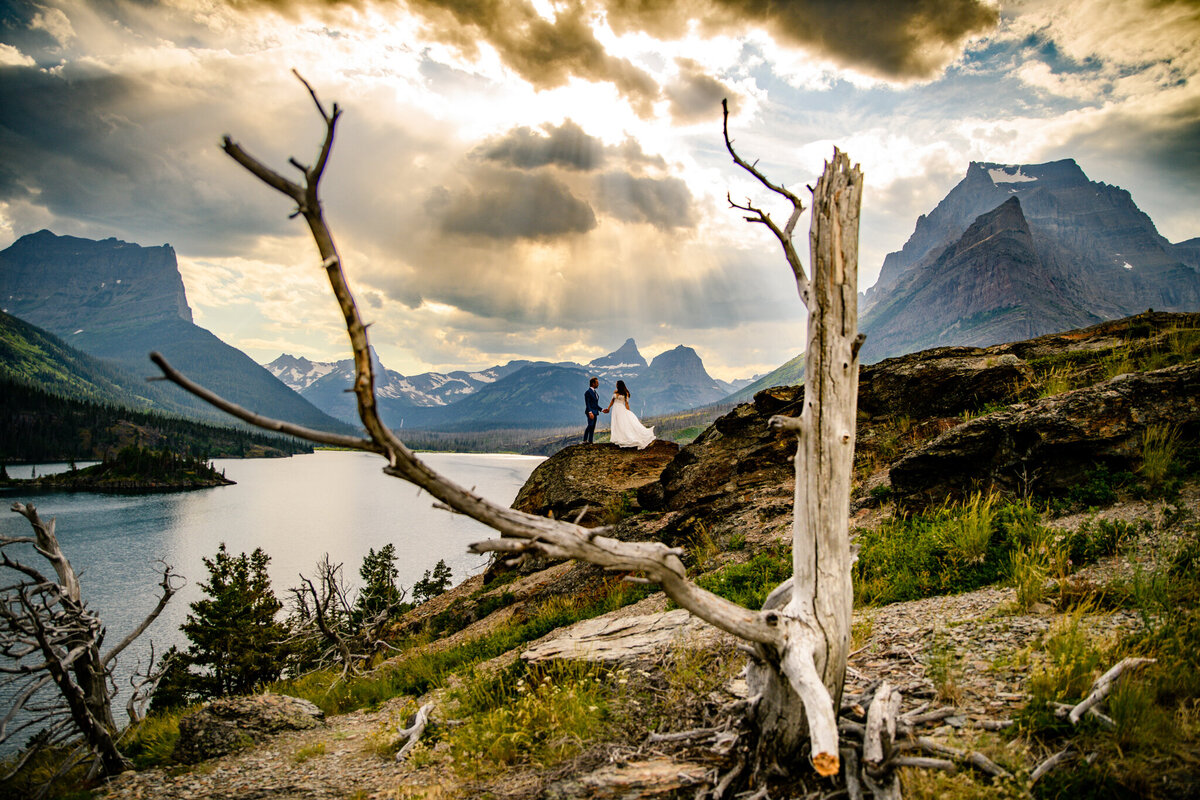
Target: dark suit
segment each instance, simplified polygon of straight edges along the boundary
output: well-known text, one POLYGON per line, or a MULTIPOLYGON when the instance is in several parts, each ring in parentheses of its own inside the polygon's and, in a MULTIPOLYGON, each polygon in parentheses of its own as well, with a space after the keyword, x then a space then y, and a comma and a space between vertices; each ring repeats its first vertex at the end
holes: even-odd
POLYGON ((597 391, 593 388, 589 387, 584 395, 585 401, 585 410, 587 414, 587 426, 584 433, 584 443, 592 443, 593 440, 596 423, 602 410, 600 405, 597 391))

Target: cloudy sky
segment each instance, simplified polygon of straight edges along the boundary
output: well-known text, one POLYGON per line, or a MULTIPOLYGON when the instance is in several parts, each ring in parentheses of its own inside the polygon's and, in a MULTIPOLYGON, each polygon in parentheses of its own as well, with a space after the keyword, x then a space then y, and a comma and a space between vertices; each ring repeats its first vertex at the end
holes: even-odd
POLYGON ((796 0, 396 0, 0 0, 0 248, 35 230, 175 246, 197 322, 263 362, 285 351, 321 359, 345 358, 345 337, 306 232, 284 200, 245 173, 216 147, 223 133, 283 172, 289 156, 310 162, 324 129, 292 67, 345 110, 324 186, 325 207, 384 364, 402 372, 484 366, 517 358, 591 360, 634 336, 648 357, 682 342, 696 348, 715 377, 731 379, 769 370, 803 349, 803 312, 776 242, 728 208, 725 192, 787 214, 732 165, 722 146, 720 100, 729 97, 733 135, 741 154, 804 196, 836 144, 866 173, 859 284, 873 285, 885 253, 900 248, 915 224, 962 177, 970 160, 1025 164, 1074 157, 1092 179, 1125 187, 1171 242, 1200 236, 1200 4, 1192 0, 796 0))

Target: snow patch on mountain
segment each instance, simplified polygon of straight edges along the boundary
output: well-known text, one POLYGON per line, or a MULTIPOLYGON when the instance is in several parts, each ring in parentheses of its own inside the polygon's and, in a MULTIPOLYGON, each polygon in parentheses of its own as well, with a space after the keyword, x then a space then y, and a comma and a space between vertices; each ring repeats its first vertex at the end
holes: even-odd
POLYGON ((987 173, 990 179, 996 184, 1007 183, 1014 183, 1034 181, 1038 180, 1037 177, 1027 174, 1021 166, 1005 166, 1001 167, 988 169, 987 173))

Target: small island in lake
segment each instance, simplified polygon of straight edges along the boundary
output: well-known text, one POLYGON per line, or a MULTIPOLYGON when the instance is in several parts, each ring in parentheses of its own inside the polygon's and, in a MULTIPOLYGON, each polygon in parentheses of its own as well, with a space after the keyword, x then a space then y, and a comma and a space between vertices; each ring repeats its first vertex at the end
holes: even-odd
POLYGON ((159 451, 129 445, 99 464, 81 469, 71 469, 61 473, 28 479, 11 479, 0 467, 0 486, 122 493, 146 493, 182 491, 235 484, 205 460, 168 451, 159 451))

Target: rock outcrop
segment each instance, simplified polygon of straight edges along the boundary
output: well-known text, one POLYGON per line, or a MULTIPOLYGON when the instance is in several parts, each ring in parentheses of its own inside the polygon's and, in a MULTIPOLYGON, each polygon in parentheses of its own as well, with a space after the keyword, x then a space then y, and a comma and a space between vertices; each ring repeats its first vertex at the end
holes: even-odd
POLYGON ((260 741, 263 736, 287 730, 303 730, 318 727, 324 723, 324 714, 317 706, 306 700, 289 696, 265 693, 260 695, 224 698, 213 701, 196 712, 183 717, 179 723, 179 737, 174 750, 174 759, 184 763, 194 763, 229 753, 260 741))
POLYGON ((960 495, 975 488, 997 487, 1011 491, 1065 491, 1101 463, 1114 470, 1133 469, 1141 465, 1143 432, 1152 424, 1178 427, 1186 439, 1194 440, 1200 428, 1200 362, 1192 362, 1152 372, 1122 375, 1099 384, 1021 404, 960 424, 900 459, 890 470, 892 488, 901 496, 916 500, 960 495))
POLYGON ((657 440, 643 450, 625 449, 612 444, 574 445, 563 449, 537 467, 518 494, 512 505, 515 509, 542 516, 551 515, 558 519, 574 520, 583 511, 578 523, 590 528, 613 521, 612 517, 638 511, 637 489, 657 480, 664 468, 679 452, 679 446, 673 442, 657 440))
POLYGON ((1015 402, 1034 382, 1034 372, 1025 361, 1011 353, 996 353, 982 348, 946 347, 903 356, 864 366, 860 369, 858 412, 867 417, 906 415, 915 419, 937 416, 948 416, 991 404, 1015 402))

